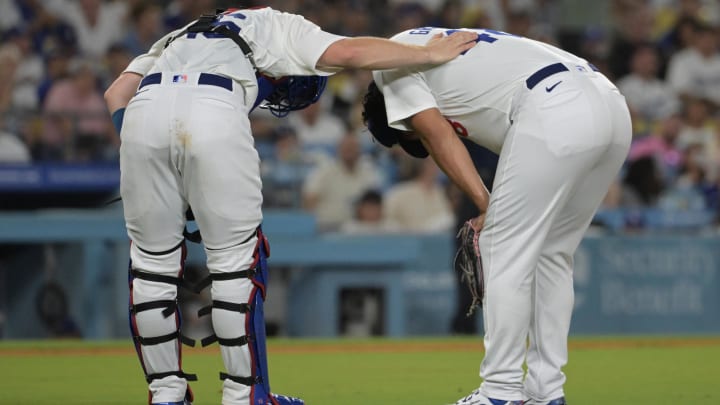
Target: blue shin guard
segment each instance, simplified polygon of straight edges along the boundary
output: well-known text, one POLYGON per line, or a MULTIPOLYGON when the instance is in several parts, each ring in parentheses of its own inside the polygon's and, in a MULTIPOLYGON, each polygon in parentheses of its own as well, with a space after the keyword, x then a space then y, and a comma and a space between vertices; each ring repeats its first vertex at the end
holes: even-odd
POLYGON ((251 304, 252 310, 249 314, 249 320, 248 324, 252 329, 247 331, 252 337, 250 347, 253 364, 254 374, 261 379, 253 388, 251 396, 251 404, 255 404, 264 405, 271 392, 269 382, 269 376, 267 364, 267 358, 265 322, 263 307, 266 295, 267 277, 267 257, 269 257, 269 245, 261 230, 258 230, 258 240, 256 272, 252 279, 254 287, 249 300, 251 304))
MULTIPOLYGON (((231 280, 245 278, 250 280, 250 291, 247 302, 231 302, 214 298, 211 306, 200 309, 199 316, 208 314, 217 309, 228 311, 239 312, 245 315, 243 328, 236 331, 245 334, 240 336, 228 336, 222 338, 214 335, 202 340, 202 345, 205 346, 216 341, 223 346, 247 346, 251 363, 247 369, 251 375, 231 375, 224 372, 219 373, 221 380, 229 380, 242 385, 250 387, 249 405, 304 405, 303 401, 299 399, 272 394, 270 389, 267 359, 264 307, 268 277, 267 260, 269 256, 269 245, 260 228, 256 231, 257 241, 253 255, 253 262, 249 269, 239 271, 220 273, 211 273, 209 277, 213 284, 219 282, 230 282, 231 280)), ((209 285, 209 282, 201 282, 201 286, 209 285)), ((229 296, 226 290, 225 297, 229 296)))
POLYGON ((251 396, 251 405, 266 405, 269 399, 271 405, 304 405, 304 401, 298 398, 281 395, 272 394, 270 389, 267 359, 265 324, 263 306, 266 295, 266 289, 268 277, 267 260, 270 254, 268 241, 259 228, 258 233, 258 251, 256 271, 252 281, 255 287, 252 291, 250 301, 253 309, 249 314, 249 325, 252 325, 252 330, 248 331, 253 337, 250 347, 255 375, 260 376, 260 381, 254 385, 251 396))

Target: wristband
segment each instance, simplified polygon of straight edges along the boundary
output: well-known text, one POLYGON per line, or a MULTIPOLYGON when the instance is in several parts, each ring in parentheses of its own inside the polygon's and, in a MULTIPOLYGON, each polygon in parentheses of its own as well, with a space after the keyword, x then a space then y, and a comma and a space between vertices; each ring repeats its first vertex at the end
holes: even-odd
POLYGON ((113 125, 114 126, 116 130, 118 135, 120 134, 123 120, 124 116, 125 108, 121 108, 113 112, 111 117, 113 125))

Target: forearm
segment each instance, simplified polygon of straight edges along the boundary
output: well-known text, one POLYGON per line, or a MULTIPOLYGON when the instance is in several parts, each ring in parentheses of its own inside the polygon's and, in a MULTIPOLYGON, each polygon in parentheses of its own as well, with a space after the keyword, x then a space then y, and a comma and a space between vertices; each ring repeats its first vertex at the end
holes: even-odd
POLYGON ((417 113, 409 119, 409 124, 413 128, 427 150, 438 165, 449 178, 469 197, 482 213, 486 212, 489 201, 489 193, 475 167, 466 148, 446 119, 442 116, 436 107, 417 113))
POLYGON ((126 107, 128 103, 135 93, 142 78, 140 75, 130 72, 124 72, 114 81, 104 93, 104 97, 109 111, 112 113, 118 110, 118 109, 126 107))
POLYGON ((423 46, 407 44, 376 37, 365 37, 345 38, 331 44, 317 62, 317 67, 322 69, 343 68, 352 68, 380 70, 427 64, 438 64, 446 62, 456 57, 461 53, 471 48, 476 44, 477 34, 465 31, 457 31, 448 36, 437 34, 423 46))
POLYGON ((487 211, 489 200, 489 193, 478 173, 467 150, 460 140, 454 135, 451 137, 421 137, 422 141, 428 151, 432 157, 447 176, 469 197, 482 213, 487 211))
POLYGON ((318 65, 329 67, 334 67, 368 69, 378 70, 395 68, 426 63, 430 63, 430 54, 426 47, 400 43, 381 38, 369 37, 357 37, 355 38, 347 38, 332 44, 319 60, 318 65))

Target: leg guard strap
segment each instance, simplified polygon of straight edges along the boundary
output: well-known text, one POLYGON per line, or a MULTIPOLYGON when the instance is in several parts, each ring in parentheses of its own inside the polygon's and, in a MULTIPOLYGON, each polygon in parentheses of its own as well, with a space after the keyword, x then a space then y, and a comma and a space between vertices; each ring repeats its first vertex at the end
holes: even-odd
POLYGON ((173 285, 181 287, 192 290, 182 278, 151 273, 143 271, 138 269, 133 268, 130 270, 132 277, 148 281, 164 283, 173 285))
POLYGON ((177 309, 177 304, 176 300, 159 300, 155 301, 151 301, 139 304, 130 305, 130 311, 133 315, 143 311, 160 308, 166 308, 162 311, 162 315, 166 318, 175 313, 177 309))
POLYGON ((156 379, 161 379, 170 376, 175 376, 186 379, 188 381, 197 381, 197 375, 193 374, 188 374, 181 371, 172 371, 168 372, 158 373, 146 375, 147 384, 156 379))
POLYGON ((230 379, 229 380, 248 386, 251 386, 256 384, 260 384, 262 382, 260 377, 243 377, 233 376, 223 372, 220 372, 220 380, 230 379))
POLYGON ((252 341, 251 337, 247 335, 241 336, 237 338, 219 338, 214 334, 201 340, 201 346, 205 347, 217 341, 220 345, 227 346, 242 346, 247 344, 252 341))
POLYGON ((161 256, 166 255, 173 252, 178 249, 179 249, 184 246, 185 241, 183 240, 175 246, 171 248, 164 251, 157 252, 155 251, 151 251, 144 249, 139 246, 136 245, 137 249, 138 249, 144 253, 155 256, 161 256))
POLYGON ((222 281, 235 279, 242 278, 246 278, 251 279, 255 276, 256 272, 255 268, 251 268, 251 269, 225 273, 217 273, 211 274, 196 284, 192 289, 196 293, 198 293, 208 286, 214 281, 222 281))
POLYGON ((240 312, 244 314, 248 313, 253 310, 250 304, 244 303, 234 303, 223 301, 213 300, 211 305, 201 308, 198 312, 198 317, 204 316, 210 314, 213 308, 223 309, 224 310, 240 312))
POLYGON ((180 339, 181 343, 191 347, 195 347, 195 340, 194 340, 183 335, 178 331, 175 331, 169 334, 154 337, 150 337, 134 336, 134 337, 140 344, 144 346, 155 345, 167 342, 176 339, 180 339))

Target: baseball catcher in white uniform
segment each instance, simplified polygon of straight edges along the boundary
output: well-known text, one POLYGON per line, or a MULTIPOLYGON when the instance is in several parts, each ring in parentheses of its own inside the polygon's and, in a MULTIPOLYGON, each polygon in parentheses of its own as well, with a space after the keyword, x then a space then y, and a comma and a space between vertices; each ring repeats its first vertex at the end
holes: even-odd
MULTIPOLYGON (((567 340, 573 306, 573 255, 596 210, 623 163, 630 145, 631 123, 625 100, 614 85, 586 61, 552 46, 494 30, 475 29, 477 46, 445 65, 375 71, 364 104, 364 118, 372 135, 387 148, 397 143, 414 157, 432 157, 449 177, 473 200, 481 215, 470 220, 464 236, 472 243, 474 233, 478 233, 475 250, 482 253, 475 278, 479 284, 470 289, 482 295, 486 350, 479 374, 484 379, 479 389, 455 403, 466 405, 517 405, 522 404, 565 405, 563 367, 568 359, 567 340), (459 137, 464 137, 499 154, 499 164, 490 196, 459 137), (523 371, 523 362, 527 361, 527 375, 523 371)), ((398 34, 392 40, 420 46, 436 34, 458 31, 438 28, 419 28, 398 34)), ((467 249, 458 256, 467 258, 467 249)))
POLYGON ((426 45, 414 46, 372 37, 348 38, 327 33, 301 16, 264 8, 225 11, 203 16, 187 26, 160 39, 147 53, 136 58, 106 92, 106 100, 120 134, 121 195, 130 242, 130 324, 137 351, 149 386, 149 403, 157 405, 184 405, 192 402, 192 393, 186 382, 195 377, 182 371, 180 317, 177 307, 177 288, 183 285, 185 211, 191 206, 205 245, 213 305, 199 313, 211 315, 215 335, 203 340, 203 345, 218 341, 224 363, 222 404, 229 405, 303 404, 303 400, 271 394, 266 360, 263 304, 266 294, 269 245, 260 228, 262 196, 258 154, 254 147, 248 113, 262 101, 278 117, 316 101, 324 88, 325 77, 345 67, 380 69, 446 62, 474 45, 474 34, 468 33, 436 38, 426 45))

